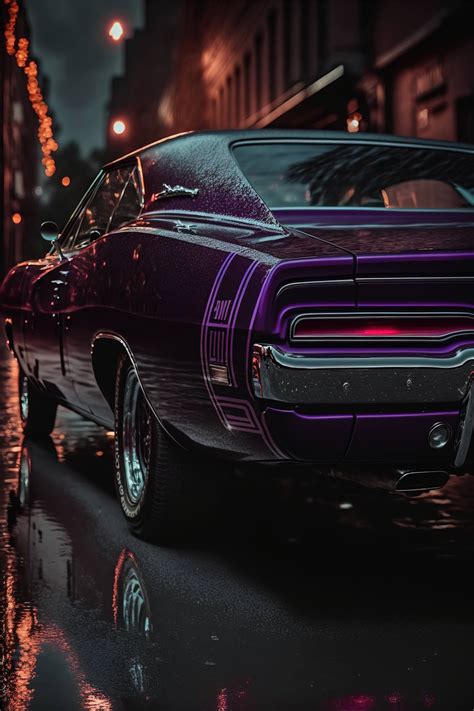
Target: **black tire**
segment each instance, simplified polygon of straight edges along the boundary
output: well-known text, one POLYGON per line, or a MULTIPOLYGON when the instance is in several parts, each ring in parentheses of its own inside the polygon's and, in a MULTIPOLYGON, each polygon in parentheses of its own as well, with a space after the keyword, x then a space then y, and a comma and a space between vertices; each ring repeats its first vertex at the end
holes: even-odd
POLYGON ((48 436, 53 431, 56 419, 57 410, 58 406, 57 402, 40 392, 33 383, 32 384, 20 367, 19 374, 19 383, 18 387, 19 395, 19 403, 20 417, 25 434, 34 437, 41 437, 48 436))
POLYGON ((168 543, 180 540, 186 535, 192 523, 198 491, 197 467, 192 463, 189 455, 173 441, 163 429, 148 405, 133 365, 124 355, 119 362, 116 378, 115 397, 115 478, 118 499, 130 529, 138 537, 160 543, 168 543))

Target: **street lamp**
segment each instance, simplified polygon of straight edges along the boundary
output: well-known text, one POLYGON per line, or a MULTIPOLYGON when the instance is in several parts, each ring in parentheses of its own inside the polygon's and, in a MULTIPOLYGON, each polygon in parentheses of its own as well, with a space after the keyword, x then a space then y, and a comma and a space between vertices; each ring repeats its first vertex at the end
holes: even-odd
POLYGON ((127 125, 124 120, 120 119, 118 119, 113 122, 112 126, 112 130, 115 135, 119 136, 123 135, 126 131, 127 129, 127 125))
POLYGON ((124 34, 124 27, 120 21, 116 20, 112 24, 109 29, 108 33, 112 40, 118 43, 122 38, 124 34))

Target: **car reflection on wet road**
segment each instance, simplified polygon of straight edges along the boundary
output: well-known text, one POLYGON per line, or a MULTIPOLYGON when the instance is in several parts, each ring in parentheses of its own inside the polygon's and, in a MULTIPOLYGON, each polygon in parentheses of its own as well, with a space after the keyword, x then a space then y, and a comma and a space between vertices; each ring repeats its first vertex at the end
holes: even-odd
POLYGON ((326 481, 280 478, 271 482, 237 478, 221 483, 221 512, 183 548, 160 548, 137 540, 129 534, 113 495, 112 435, 63 410, 52 439, 42 442, 23 441, 17 411, 15 362, 4 354, 0 361, 2 387, 0 444, 2 469, 0 562, 2 579, 0 617, 3 628, 2 696, 6 709, 150 709, 186 711, 240 711, 310 709, 329 711, 362 711, 428 709, 470 710, 474 708, 473 639, 474 623, 472 583, 474 477, 453 480, 443 491, 411 499, 326 481))

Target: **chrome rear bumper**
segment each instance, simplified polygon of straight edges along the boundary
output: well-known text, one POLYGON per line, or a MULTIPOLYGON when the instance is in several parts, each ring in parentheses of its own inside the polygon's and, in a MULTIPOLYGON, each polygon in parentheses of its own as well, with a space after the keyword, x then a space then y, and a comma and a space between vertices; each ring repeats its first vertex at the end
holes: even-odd
POLYGON ((471 376, 474 372, 474 348, 460 350, 450 357, 316 357, 292 353, 273 345, 255 344, 253 350, 253 381, 255 395, 259 398, 280 403, 321 405, 406 404, 461 403, 468 390, 471 376))

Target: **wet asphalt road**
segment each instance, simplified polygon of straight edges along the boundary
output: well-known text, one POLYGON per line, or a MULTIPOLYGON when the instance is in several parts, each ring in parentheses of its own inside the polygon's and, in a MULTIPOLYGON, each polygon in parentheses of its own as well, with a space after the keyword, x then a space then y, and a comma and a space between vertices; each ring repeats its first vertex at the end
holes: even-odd
POLYGON ((228 711, 285 710, 359 711, 435 709, 471 711, 474 707, 474 620, 472 570, 474 543, 474 477, 454 480, 441 492, 410 499, 325 481, 284 478, 270 482, 235 479, 223 485, 221 513, 183 548, 160 548, 137 540, 128 533, 113 495, 112 436, 62 409, 52 440, 40 443, 23 441, 17 416, 16 364, 5 354, 0 356, 0 457, 2 481, 0 492, 0 618, 3 628, 1 696, 7 710, 148 709, 187 711, 228 711))

